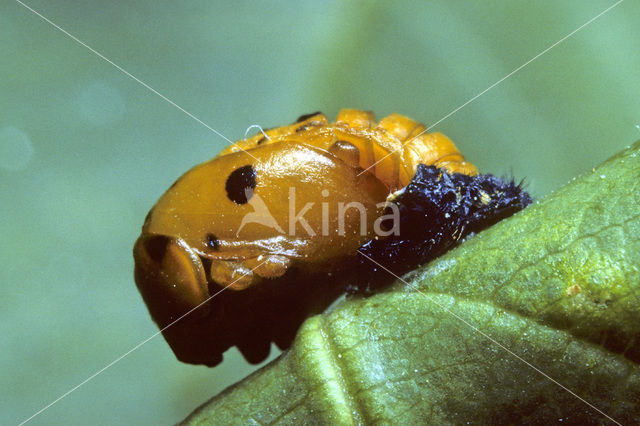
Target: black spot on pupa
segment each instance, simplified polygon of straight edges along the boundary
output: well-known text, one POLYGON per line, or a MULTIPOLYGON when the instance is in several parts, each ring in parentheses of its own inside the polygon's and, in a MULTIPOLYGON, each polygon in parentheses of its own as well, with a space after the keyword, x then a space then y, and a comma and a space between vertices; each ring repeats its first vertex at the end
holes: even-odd
POLYGON ((147 252, 149 256, 154 262, 159 263, 163 260, 168 245, 170 240, 168 237, 160 235, 155 235, 148 238, 144 241, 144 245, 147 252))
POLYGON ((257 145, 260 145, 266 141, 267 139, 264 135, 262 138, 257 141, 257 145))
POLYGON ((320 121, 315 120, 310 122, 295 129, 296 134, 297 133, 302 132, 307 130, 312 126, 318 126, 324 124, 320 121))
POLYGON ((256 173, 254 168, 250 165, 246 165, 235 170, 228 176, 225 186, 228 198, 236 204, 243 204, 247 203, 256 186, 256 173))
POLYGON ((220 242, 214 234, 207 234, 206 241, 207 241, 207 245, 210 249, 214 250, 218 250, 220 246, 220 242))
POLYGON ((301 115, 296 121, 296 123, 305 121, 310 118, 316 115, 321 114, 323 114, 319 111, 318 111, 307 114, 301 115))

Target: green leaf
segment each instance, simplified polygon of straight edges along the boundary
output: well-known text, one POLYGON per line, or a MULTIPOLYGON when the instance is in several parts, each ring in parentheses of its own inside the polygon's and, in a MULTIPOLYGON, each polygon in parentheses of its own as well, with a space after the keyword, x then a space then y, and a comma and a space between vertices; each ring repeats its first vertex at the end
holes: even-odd
POLYGON ((471 238, 456 249, 398 281, 388 290, 370 297, 345 299, 330 311, 306 320, 293 346, 278 359, 205 403, 186 420, 185 424, 268 423, 318 423, 345 424, 370 423, 544 423, 561 421, 588 424, 618 423, 640 424, 640 142, 522 212, 471 238))

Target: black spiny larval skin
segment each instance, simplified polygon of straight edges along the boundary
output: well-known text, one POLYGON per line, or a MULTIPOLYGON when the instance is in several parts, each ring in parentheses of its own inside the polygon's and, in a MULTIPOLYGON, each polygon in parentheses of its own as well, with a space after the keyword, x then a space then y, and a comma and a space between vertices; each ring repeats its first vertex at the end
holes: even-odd
POLYGON ((482 230, 516 213, 533 202, 531 196, 512 180, 504 180, 489 174, 473 176, 448 172, 437 167, 420 164, 412 181, 391 199, 398 207, 400 213, 399 235, 390 235, 369 241, 359 248, 359 273, 355 284, 347 289, 351 293, 367 293, 396 279, 392 274, 401 275, 439 256, 459 243, 464 237, 482 230))

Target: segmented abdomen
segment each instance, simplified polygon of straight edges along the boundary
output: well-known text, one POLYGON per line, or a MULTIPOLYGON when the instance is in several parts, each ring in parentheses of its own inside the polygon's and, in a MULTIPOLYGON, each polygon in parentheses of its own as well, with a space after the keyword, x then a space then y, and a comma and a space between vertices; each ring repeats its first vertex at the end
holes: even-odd
POLYGON ((439 132, 427 133, 424 125, 401 115, 393 114, 383 118, 376 124, 372 112, 350 109, 342 109, 337 117, 335 123, 330 123, 324 114, 316 113, 302 116, 295 124, 267 130, 245 140, 240 141, 222 151, 220 155, 245 150, 249 153, 264 144, 281 143, 300 143, 323 150, 359 168, 364 172, 372 173, 389 188, 391 192, 406 186, 415 174, 418 164, 432 165, 446 169, 449 173, 460 173, 468 175, 476 175, 477 171, 474 165, 467 162, 451 140, 439 132))

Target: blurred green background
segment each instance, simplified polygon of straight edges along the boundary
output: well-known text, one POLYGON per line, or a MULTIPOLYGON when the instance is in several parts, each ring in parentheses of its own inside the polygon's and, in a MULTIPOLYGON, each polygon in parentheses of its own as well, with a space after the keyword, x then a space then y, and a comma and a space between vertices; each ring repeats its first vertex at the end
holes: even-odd
MULTIPOLYGON (((167 187, 186 169, 215 155, 228 143, 16 2, 8 0, 0 4, 0 232, 0 343, 1 424, 18 424, 156 332, 133 281, 131 248, 147 211, 167 187)), ((291 123, 299 115, 321 109, 332 119, 342 106, 373 110, 379 118, 394 111, 433 124, 614 3, 610 1, 556 2, 547 1, 315 2, 175 2, 169 1, 97 2, 29 0, 29 5, 232 140, 241 138, 249 125, 275 126, 291 123)), ((437 125, 435 129, 449 135, 480 171, 525 178, 532 193, 540 198, 640 138, 640 2, 626 1, 437 125)), ((253 370, 234 349, 225 354, 225 362, 215 369, 180 364, 159 335, 33 419, 30 424, 172 424, 213 395, 253 370)))

